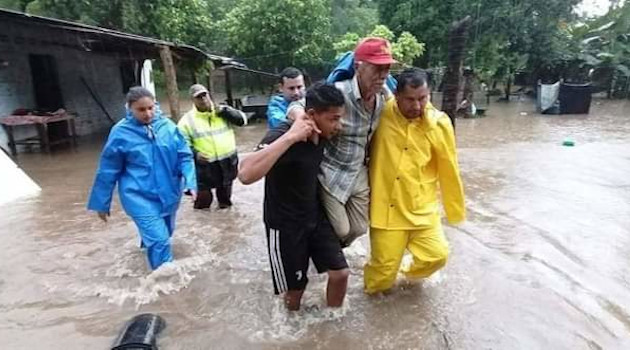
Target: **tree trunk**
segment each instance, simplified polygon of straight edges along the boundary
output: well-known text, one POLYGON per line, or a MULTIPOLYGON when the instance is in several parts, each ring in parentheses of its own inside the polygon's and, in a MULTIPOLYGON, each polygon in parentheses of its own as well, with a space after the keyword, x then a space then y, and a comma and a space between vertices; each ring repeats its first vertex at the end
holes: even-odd
POLYGON ((199 82, 199 78, 197 73, 195 69, 193 68, 191 68, 190 72, 191 76, 191 80, 193 83, 194 84, 198 84, 199 82))
POLYGON ((613 68, 612 72, 612 76, 610 82, 610 86, 608 94, 608 99, 610 99, 614 98, 614 92, 617 78, 616 80, 616 76, 615 71, 613 68))
POLYGON ((475 77, 473 72, 468 73, 470 74, 465 74, 464 78, 463 97, 463 98, 467 99, 472 102, 472 101, 474 97, 474 85, 475 77))
POLYGON ((207 74, 207 86, 208 90, 213 97, 214 95, 214 91, 212 75, 212 70, 210 69, 208 69, 207 74))
POLYGON ((509 76, 506 84, 505 91, 505 98, 506 102, 508 102, 510 101, 510 97, 511 91, 512 80, 511 76, 509 76))
POLYGON ((466 107, 463 114, 465 118, 469 118, 473 117, 472 111, 472 107, 474 96, 474 84, 475 78, 473 70, 465 70, 463 77, 463 90, 462 99, 468 100, 469 104, 468 107, 466 107))
POLYGON ((164 69, 167 88, 167 92, 170 108, 171 115, 170 116, 174 121, 178 121, 180 116, 179 101, 179 97, 175 67, 173 62, 173 58, 169 46, 160 46, 160 54, 164 69))
POLYGON ((214 87, 213 78, 213 74, 215 67, 212 61, 209 61, 207 73, 208 75, 207 80, 207 87, 210 93, 214 96, 215 91, 214 87))
POLYGON ((471 16, 465 18, 452 24, 449 33, 447 67, 444 79, 444 90, 442 106, 443 111, 448 114, 452 122, 454 128, 457 108, 460 102, 460 93, 461 91, 460 84, 462 77, 462 68, 469 28, 471 23, 471 16))

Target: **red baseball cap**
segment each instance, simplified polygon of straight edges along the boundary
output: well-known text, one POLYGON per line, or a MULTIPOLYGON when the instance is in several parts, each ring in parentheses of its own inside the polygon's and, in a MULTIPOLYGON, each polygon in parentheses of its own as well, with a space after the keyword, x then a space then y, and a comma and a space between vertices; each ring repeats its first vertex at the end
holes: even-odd
POLYGON ((362 61, 377 65, 383 65, 396 63, 392 56, 390 41, 382 38, 372 37, 367 37, 360 41, 354 51, 355 61, 362 61))

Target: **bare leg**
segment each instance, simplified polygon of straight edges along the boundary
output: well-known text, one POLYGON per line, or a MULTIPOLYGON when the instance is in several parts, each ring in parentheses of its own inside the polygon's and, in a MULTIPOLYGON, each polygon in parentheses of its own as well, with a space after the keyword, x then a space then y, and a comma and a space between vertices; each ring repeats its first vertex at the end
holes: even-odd
POLYGON ((349 268, 333 271, 328 271, 327 298, 327 303, 329 307, 341 307, 345 298, 346 293, 349 274, 349 268))
POLYGON ((304 290, 290 290, 285 293, 284 298, 285 304, 288 310, 292 311, 296 311, 300 309, 300 305, 302 296, 304 292, 304 290))

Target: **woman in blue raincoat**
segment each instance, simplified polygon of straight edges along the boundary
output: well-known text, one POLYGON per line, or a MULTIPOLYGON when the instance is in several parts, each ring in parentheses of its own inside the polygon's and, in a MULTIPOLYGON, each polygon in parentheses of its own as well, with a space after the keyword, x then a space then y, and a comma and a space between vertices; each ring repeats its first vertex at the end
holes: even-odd
POLYGON ((138 227, 142 245, 146 248, 149 264, 152 269, 156 269, 165 262, 172 261, 170 238, 173 234, 175 223, 175 216, 183 190, 196 198, 196 180, 193 156, 184 138, 170 119, 163 117, 151 92, 141 87, 132 87, 127 95, 127 116, 113 127, 103 150, 87 207, 90 210, 96 211, 103 221, 107 221, 114 187, 118 184, 119 197, 124 210, 133 220, 138 227))

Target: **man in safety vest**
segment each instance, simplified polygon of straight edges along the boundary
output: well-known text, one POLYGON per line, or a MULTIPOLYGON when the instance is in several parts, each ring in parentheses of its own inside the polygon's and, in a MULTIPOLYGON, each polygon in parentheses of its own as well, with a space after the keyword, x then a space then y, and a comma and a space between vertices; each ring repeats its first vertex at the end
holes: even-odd
POLYGON ((198 195, 194 205, 195 210, 209 208, 213 200, 211 189, 215 189, 220 209, 228 208, 232 205, 231 198, 232 184, 237 175, 238 169, 238 158, 237 154, 235 136, 230 124, 242 126, 247 124, 247 117, 242 112, 227 106, 220 106, 216 108, 206 87, 200 84, 195 84, 190 87, 189 93, 193 101, 193 108, 182 117, 177 126, 185 137, 195 156, 195 161, 198 186, 198 195))
POLYGON ((369 294, 387 291, 394 285, 404 252, 408 250, 414 258, 410 266, 403 268, 403 273, 410 279, 426 278, 445 265, 449 250, 441 225, 438 194, 440 194, 448 222, 455 225, 465 219, 464 193, 459 171, 453 127, 448 116, 434 107, 429 101, 430 92, 425 71, 415 68, 408 68, 399 75, 395 98, 386 103, 382 113, 380 123, 371 144, 370 174, 371 195, 370 210, 370 233, 371 257, 365 268, 364 275, 365 291, 369 294))

